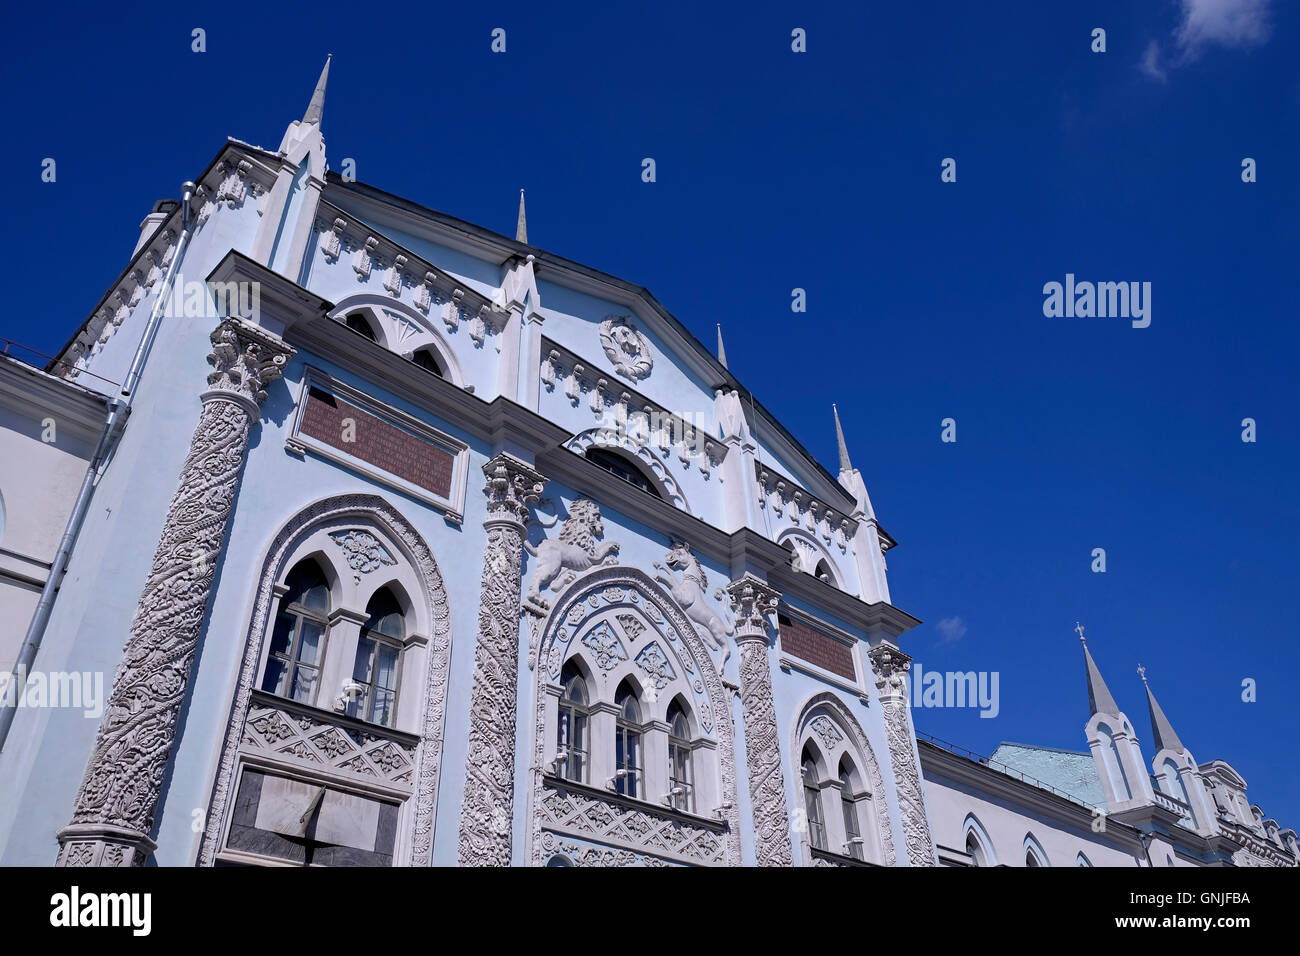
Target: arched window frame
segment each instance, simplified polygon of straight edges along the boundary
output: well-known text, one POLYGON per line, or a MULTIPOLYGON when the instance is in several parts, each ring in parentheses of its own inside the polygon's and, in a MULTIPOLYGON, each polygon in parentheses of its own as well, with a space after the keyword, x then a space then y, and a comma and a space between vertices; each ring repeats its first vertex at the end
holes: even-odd
POLYGON ((373 593, 367 605, 368 620, 361 628, 357 645, 346 713, 350 716, 383 726, 394 726, 400 692, 405 632, 405 610, 389 588, 380 588, 373 593), (376 693, 376 684, 383 672, 379 665, 387 650, 392 655, 391 682, 382 686, 383 694, 376 693), (374 606, 381 600, 392 602, 388 608, 374 606), (380 616, 380 610, 388 611, 380 616))
POLYGON ((997 866, 997 860, 994 850, 992 841, 982 824, 974 814, 968 814, 963 824, 963 845, 972 858, 972 865, 979 867, 990 867, 997 866), (973 843, 978 852, 971 852, 973 843))
MULTIPOLYGON (((629 607, 594 616, 580 629, 572 632, 560 671, 576 665, 587 678, 590 757, 585 781, 575 781, 632 800, 691 815, 718 819, 722 795, 717 736, 700 726, 697 711, 699 704, 689 678, 700 674, 700 664, 682 660, 683 649, 663 635, 651 636, 652 620, 634 615, 640 626, 635 636, 625 632, 618 618, 628 618, 629 607), (620 774, 620 730, 640 734, 637 774, 632 788, 620 774), (659 674, 657 680, 638 667, 637 656, 655 642, 668 658, 671 679, 659 674), (638 721, 629 721, 620 714, 615 699, 620 685, 632 687, 641 713, 638 721), (606 641, 614 633, 620 642, 617 654, 601 659, 583 640, 598 631, 606 641), (674 753, 689 751, 689 785, 683 785, 675 777, 671 763, 674 753), (673 735, 668 713, 674 702, 682 709, 690 732, 687 738, 673 735), (680 785, 684 793, 672 793, 680 785)), ((543 762, 547 776, 566 780, 565 762, 560 759, 559 737, 563 688, 557 677, 546 676, 542 685, 544 705, 543 762)))
POLYGON ((845 835, 845 853, 858 861, 865 861, 864 849, 865 841, 859 804, 861 787, 857 784, 857 771, 852 765, 850 757, 846 754, 840 760, 839 773, 841 813, 843 819, 845 835))
POLYGON ((810 846, 815 850, 830 851, 826 833, 826 816, 822 802, 822 779, 823 775, 819 753, 814 745, 806 744, 800 756, 800 775, 803 798, 802 808, 804 812, 806 830, 810 846))
MULTIPOLYGON (((331 764, 332 751, 317 743, 312 725, 329 724, 357 745, 387 759, 391 742, 401 741, 410 763, 371 775, 338 762, 335 774, 351 775, 354 792, 379 801, 401 800, 391 861, 397 865, 429 867, 442 756, 445 697, 441 691, 448 683, 452 628, 451 605, 436 557, 419 532, 381 496, 354 492, 320 499, 287 518, 266 548, 242 646, 242 659, 198 855, 198 865, 210 866, 220 861, 253 862, 225 842, 245 769, 290 776, 336 789, 315 771, 331 764), (319 700, 315 715, 288 701, 281 709, 276 698, 259 690, 277 601, 283 594, 287 571, 307 556, 316 556, 331 585, 331 629, 359 629, 367 597, 380 586, 389 586, 408 613, 407 662, 404 696, 396 732, 381 728, 357 738, 351 720, 319 700), (347 559, 340 539, 360 530, 371 532, 394 562, 378 572, 347 559), (319 752, 310 762, 295 751, 274 748, 281 730, 300 737, 300 742, 319 752), (280 716, 267 712, 269 707, 289 712, 280 716), (262 739, 260 743, 249 738, 255 731, 262 739), (268 729, 278 736, 266 738, 268 729)), ((350 670, 354 651, 342 654, 331 632, 326 655, 350 670)), ((352 761, 347 751, 337 759, 352 761)))
POLYGON ((617 793, 628 797, 645 799, 646 792, 643 714, 637 687, 631 680, 624 680, 615 691, 614 703, 616 710, 615 735, 615 765, 614 788, 617 793))
POLYGON ((467 384, 464 373, 449 342, 430 317, 387 295, 367 292, 346 297, 340 301, 328 315, 346 325, 349 316, 361 315, 374 333, 376 344, 393 352, 400 345, 403 356, 413 361, 416 351, 429 350, 439 367, 439 376, 462 388, 467 384))
MULTIPOLYGON (((873 865, 895 865, 897 861, 888 807, 885 800, 885 784, 872 745, 847 704, 832 692, 819 692, 805 702, 794 725, 791 750, 800 782, 806 785, 808 777, 803 771, 803 754, 810 753, 816 760, 818 808, 826 836, 819 847, 806 828, 794 840, 805 865, 813 863, 815 854, 831 854, 840 859, 822 860, 852 866, 851 860, 873 865), (855 814, 856 835, 846 816, 846 809, 855 814), (842 767, 848 770, 847 787, 840 773, 842 767)), ((798 807, 804 816, 811 816, 808 789, 802 789, 798 807)))
POLYGON ((1045 851, 1039 842, 1032 834, 1027 833, 1022 844, 1025 855, 1025 866, 1047 867, 1051 865, 1045 851))
POLYGON ((277 610, 271 621, 271 630, 267 640, 266 655, 259 684, 263 691, 300 703, 315 705, 321 686, 321 676, 328 649, 332 601, 329 577, 316 556, 306 556, 292 565, 277 593, 277 610), (320 583, 305 590, 301 598, 323 586, 323 607, 312 606, 293 594, 294 588, 290 583, 297 575, 318 574, 320 583), (304 661, 304 634, 310 630, 314 643, 314 655, 310 661, 304 661), (309 671, 312 676, 302 695, 296 694, 300 673, 309 671), (282 651, 276 635, 285 638, 282 651), (287 624, 288 634, 283 633, 287 624))
POLYGON ((586 783, 590 764, 590 714, 591 692, 588 679, 575 658, 566 663, 561 673, 561 693, 559 697, 556 746, 558 755, 554 765, 560 777, 576 782, 586 783))
POLYGON ((689 706, 676 696, 670 703, 666 715, 668 727, 668 803, 676 809, 692 813, 695 808, 693 737, 689 706))

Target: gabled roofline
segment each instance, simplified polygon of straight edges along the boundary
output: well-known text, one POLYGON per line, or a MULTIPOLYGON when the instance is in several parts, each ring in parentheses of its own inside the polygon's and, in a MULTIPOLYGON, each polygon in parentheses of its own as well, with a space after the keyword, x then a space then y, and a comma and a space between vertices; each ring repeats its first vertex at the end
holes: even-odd
POLYGON ((627 296, 639 299, 665 323, 693 352, 693 357, 715 388, 723 386, 736 390, 752 407, 779 441, 785 444, 826 483, 832 494, 839 496, 851 509, 854 498, 823 465, 756 398, 712 353, 699 339, 644 287, 561 256, 358 181, 346 181, 331 169, 326 175, 327 186, 430 220, 446 229, 461 233, 468 245, 482 252, 496 252, 498 266, 516 257, 523 258, 532 255, 537 265, 568 273, 617 290, 627 296))

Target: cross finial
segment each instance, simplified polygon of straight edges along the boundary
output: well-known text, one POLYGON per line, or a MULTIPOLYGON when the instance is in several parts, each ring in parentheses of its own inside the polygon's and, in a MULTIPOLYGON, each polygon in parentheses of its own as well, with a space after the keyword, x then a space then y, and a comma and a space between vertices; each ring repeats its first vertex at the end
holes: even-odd
POLYGON ((1139 664, 1137 670, 1144 684, 1148 683, 1145 675, 1146 671, 1145 667, 1139 664))
POLYGON ((1074 629, 1079 635, 1081 642, 1086 645, 1086 640, 1084 635, 1085 627, 1077 621, 1074 629))

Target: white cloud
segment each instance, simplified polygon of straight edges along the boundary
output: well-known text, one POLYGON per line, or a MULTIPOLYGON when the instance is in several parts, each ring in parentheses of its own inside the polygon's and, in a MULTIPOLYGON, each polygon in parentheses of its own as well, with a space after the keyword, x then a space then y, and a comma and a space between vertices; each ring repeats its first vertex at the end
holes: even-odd
POLYGON ((1171 60, 1166 55, 1159 40, 1152 40, 1144 52, 1138 67, 1143 73, 1161 82, 1166 80, 1170 68, 1182 66, 1197 60, 1208 47, 1219 46, 1230 49, 1244 50, 1264 44, 1271 35, 1270 5, 1273 0, 1181 0, 1180 21, 1173 31, 1171 46, 1175 47, 1178 55, 1171 60))
POLYGON ((1198 51, 1205 46, 1215 44, 1231 48, 1245 49, 1265 43, 1270 35, 1269 8, 1271 0, 1182 0, 1183 19, 1175 33, 1178 44, 1186 51, 1198 51))
POLYGON ((952 643, 961 639, 967 631, 967 627, 960 617, 951 617, 940 620, 936 625, 942 637, 943 643, 952 643))

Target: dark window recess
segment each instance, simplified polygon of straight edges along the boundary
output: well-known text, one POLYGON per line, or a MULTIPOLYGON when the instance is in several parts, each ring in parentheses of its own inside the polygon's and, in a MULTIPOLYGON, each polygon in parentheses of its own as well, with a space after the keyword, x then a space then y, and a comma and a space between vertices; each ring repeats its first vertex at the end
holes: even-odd
POLYGON ((659 498, 663 498, 657 487, 641 470, 620 455, 598 448, 588 448, 585 454, 586 458, 603 469, 647 492, 659 498))
POLYGON ((347 327, 371 340, 377 342, 377 338, 369 322, 360 314, 353 314, 346 317, 346 323, 347 327))
POLYGON ((429 349, 422 349, 415 352, 412 358, 413 362, 423 368, 439 376, 445 378, 445 374, 437 359, 429 349))

